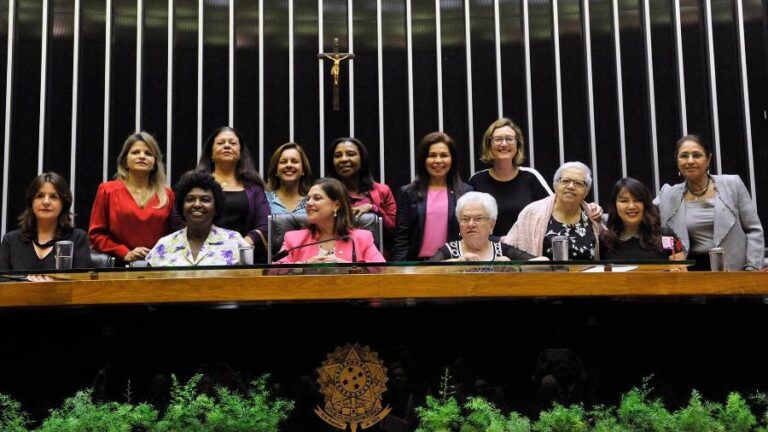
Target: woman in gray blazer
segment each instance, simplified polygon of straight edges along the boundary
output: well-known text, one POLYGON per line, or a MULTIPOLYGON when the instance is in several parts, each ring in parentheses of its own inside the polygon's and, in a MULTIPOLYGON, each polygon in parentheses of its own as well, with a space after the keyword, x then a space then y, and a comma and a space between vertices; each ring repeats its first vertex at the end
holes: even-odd
POLYGON ((664 185, 657 200, 663 227, 669 228, 682 242, 689 259, 697 260, 694 270, 709 270, 708 249, 715 247, 724 248, 728 270, 755 270, 763 267, 764 247, 763 230, 754 204, 745 185, 738 175, 710 175, 708 169, 712 155, 711 148, 696 135, 688 135, 678 141, 675 150, 679 172, 685 181, 672 186, 664 185))

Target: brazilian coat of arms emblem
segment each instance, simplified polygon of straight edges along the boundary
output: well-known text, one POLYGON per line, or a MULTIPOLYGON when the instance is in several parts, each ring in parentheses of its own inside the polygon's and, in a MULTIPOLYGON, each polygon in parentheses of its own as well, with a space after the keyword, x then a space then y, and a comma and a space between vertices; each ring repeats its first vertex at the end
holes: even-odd
POLYGON ((328 354, 327 358, 317 370, 321 393, 324 397, 324 408, 316 407, 315 412, 321 419, 332 426, 345 431, 348 424, 351 432, 356 432, 358 427, 366 429, 374 425, 386 417, 391 410, 389 406, 382 408, 382 394, 386 391, 387 371, 377 353, 370 350, 369 346, 361 347, 357 344, 348 344, 343 347, 337 347, 334 352, 328 354))

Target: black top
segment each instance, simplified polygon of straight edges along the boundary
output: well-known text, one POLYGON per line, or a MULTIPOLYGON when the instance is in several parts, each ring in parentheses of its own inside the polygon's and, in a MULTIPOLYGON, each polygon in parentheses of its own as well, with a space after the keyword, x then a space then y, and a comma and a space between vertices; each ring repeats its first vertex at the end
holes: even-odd
POLYGON ((614 245, 615 249, 613 250, 608 249, 607 245, 601 245, 601 259, 610 260, 653 260, 658 261, 663 260, 667 260, 671 254, 671 251, 656 249, 647 249, 642 247, 638 238, 633 237, 625 241, 619 241, 614 245))
POLYGON ((245 236, 250 230, 248 224, 249 205, 246 190, 240 191, 224 191, 225 199, 222 214, 217 217, 215 224, 217 226, 237 232, 245 236))
MULTIPOLYGON (((55 245, 51 245, 51 252, 41 259, 37 257, 32 240, 22 240, 20 230, 14 230, 4 236, 0 245, 0 270, 4 271, 13 270, 55 270, 55 245)), ((88 234, 82 230, 75 228, 69 235, 57 240, 69 240, 74 243, 73 260, 72 268, 91 268, 88 234)))
POLYGON ((488 193, 496 199, 498 210, 498 215, 492 235, 497 236, 505 236, 517 220, 519 214, 524 207, 533 202, 544 198, 550 195, 544 181, 536 171, 521 167, 516 177, 508 181, 500 181, 493 178, 487 169, 476 173, 469 179, 468 183, 473 186, 475 191, 488 193))
MULTIPOLYGON (((513 261, 528 260, 535 257, 535 256, 510 245, 493 241, 492 245, 494 253, 492 260, 493 261, 502 256, 506 257, 513 261)), ((461 257, 462 253, 460 246, 461 241, 457 240, 455 241, 449 242, 442 246, 429 261, 443 261, 449 259, 455 259, 461 257)))
POLYGON ((563 224, 554 219, 554 217, 550 218, 549 224, 544 239, 543 246, 544 256, 553 259, 552 246, 552 238, 558 236, 565 236, 569 238, 569 250, 568 255, 570 260, 594 260, 596 240, 591 221, 585 212, 582 209, 580 220, 573 224, 563 224))

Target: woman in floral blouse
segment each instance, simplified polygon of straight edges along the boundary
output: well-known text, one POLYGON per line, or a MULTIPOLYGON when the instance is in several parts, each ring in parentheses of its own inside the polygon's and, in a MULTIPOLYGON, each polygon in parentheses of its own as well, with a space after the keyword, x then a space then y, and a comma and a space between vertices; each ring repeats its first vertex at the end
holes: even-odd
POLYGON ((176 187, 176 194, 179 198, 176 203, 178 212, 186 222, 186 227, 160 239, 146 257, 147 262, 153 267, 164 266, 190 266, 235 265, 239 263, 239 246, 250 246, 238 232, 216 227, 213 223, 215 216, 221 211, 224 201, 223 189, 208 172, 190 171, 183 175, 176 187))

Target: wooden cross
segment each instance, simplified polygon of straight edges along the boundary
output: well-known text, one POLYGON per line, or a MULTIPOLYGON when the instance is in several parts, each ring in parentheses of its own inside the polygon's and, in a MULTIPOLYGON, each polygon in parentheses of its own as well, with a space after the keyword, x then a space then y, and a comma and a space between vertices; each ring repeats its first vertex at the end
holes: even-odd
POLYGON ((339 92, 339 86, 340 64, 343 60, 352 60, 356 56, 352 53, 339 53, 339 39, 334 37, 334 51, 331 53, 319 53, 318 58, 323 60, 327 59, 333 62, 331 69, 331 75, 333 79, 333 111, 340 111, 339 92))

